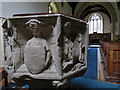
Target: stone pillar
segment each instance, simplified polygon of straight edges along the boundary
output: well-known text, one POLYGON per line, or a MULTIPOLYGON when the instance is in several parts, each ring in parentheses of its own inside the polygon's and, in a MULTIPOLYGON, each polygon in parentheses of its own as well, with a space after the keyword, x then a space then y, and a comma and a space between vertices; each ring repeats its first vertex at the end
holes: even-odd
POLYGON ((2 24, 3 18, 0 18, 0 68, 3 67, 4 55, 4 48, 3 41, 3 37, 2 24))
POLYGON ((113 37, 114 35, 113 32, 114 34, 113 29, 113 23, 111 23, 111 39, 113 42, 113 37))
POLYGON ((89 28, 87 24, 86 26, 85 37, 84 35, 85 39, 84 42, 85 40, 84 44, 85 42, 85 62, 87 65, 87 58, 88 52, 89 40, 89 28))

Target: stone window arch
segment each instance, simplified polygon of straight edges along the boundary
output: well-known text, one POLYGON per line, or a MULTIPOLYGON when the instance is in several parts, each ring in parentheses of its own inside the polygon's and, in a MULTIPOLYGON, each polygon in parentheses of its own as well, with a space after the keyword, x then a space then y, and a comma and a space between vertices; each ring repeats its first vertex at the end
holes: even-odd
POLYGON ((95 32, 99 33, 103 33, 103 20, 102 16, 98 13, 93 13, 89 18, 88 20, 89 24, 89 34, 93 34, 95 32))

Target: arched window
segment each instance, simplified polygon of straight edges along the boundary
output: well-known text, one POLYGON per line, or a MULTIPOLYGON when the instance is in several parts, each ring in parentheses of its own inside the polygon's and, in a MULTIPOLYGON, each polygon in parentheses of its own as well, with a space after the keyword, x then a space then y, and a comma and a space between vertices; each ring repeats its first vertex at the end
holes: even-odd
POLYGON ((93 13, 95 14, 92 14, 92 16, 90 16, 89 21, 89 34, 93 34, 95 32, 99 33, 103 33, 103 20, 101 15, 97 13, 93 13))

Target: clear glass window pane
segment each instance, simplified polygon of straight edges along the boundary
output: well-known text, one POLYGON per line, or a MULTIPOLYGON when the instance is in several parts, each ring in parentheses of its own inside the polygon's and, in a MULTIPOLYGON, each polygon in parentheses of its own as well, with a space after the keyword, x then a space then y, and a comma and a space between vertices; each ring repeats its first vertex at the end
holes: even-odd
POLYGON ((102 23, 103 23, 101 15, 100 15, 96 13, 92 15, 89 20, 89 34, 93 34, 95 32, 99 33, 103 33, 103 28, 102 23))

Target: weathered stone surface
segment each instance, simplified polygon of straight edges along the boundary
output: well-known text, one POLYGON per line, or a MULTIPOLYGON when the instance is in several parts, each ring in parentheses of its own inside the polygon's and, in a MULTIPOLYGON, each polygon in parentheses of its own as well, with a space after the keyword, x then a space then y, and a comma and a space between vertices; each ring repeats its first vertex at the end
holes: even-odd
POLYGON ((82 39, 81 34, 78 34, 74 42, 74 59, 80 61, 81 59, 81 54, 82 50, 81 52, 82 48, 82 44, 81 39, 82 39))
POLYGON ((50 80, 56 80, 54 79, 59 80, 61 78, 57 73, 57 72, 54 65, 51 66, 50 69, 48 69, 44 71, 43 72, 38 74, 34 74, 30 73, 26 65, 27 64, 22 64, 16 72, 16 73, 13 74, 13 79, 16 78, 18 79, 22 77, 23 76, 27 76, 27 78, 31 80, 32 79, 41 79, 39 80, 43 79, 50 80))
POLYGON ((21 57, 21 48, 15 48, 14 52, 12 54, 12 59, 14 62, 14 64, 15 66, 14 65, 15 71, 18 69, 22 62, 21 57))
POLYGON ((28 40, 26 45, 25 48, 25 53, 24 51, 25 59, 25 63, 29 71, 34 74, 37 74, 43 71, 46 67, 50 59, 50 52, 48 46, 47 41, 41 37, 43 35, 42 31, 43 32, 41 28, 42 28, 41 24, 43 24, 42 22, 36 19, 32 19, 25 23, 25 24, 29 26, 27 28, 31 30, 33 34, 34 35, 32 39, 28 40))
POLYGON ((66 22, 64 26, 64 30, 63 41, 64 39, 63 48, 63 62, 62 66, 63 68, 63 72, 67 72, 70 71, 73 66, 73 54, 74 56, 73 47, 73 43, 71 39, 71 34, 70 36, 71 32, 71 23, 70 22, 66 22))
POLYGON ((5 39, 5 56, 6 68, 10 67, 12 69, 7 69, 13 79, 22 80, 20 79, 27 80, 35 80, 33 79, 51 81, 50 85, 51 84, 58 87, 65 84, 65 83, 70 80, 67 78, 72 78, 78 74, 84 71, 87 67, 87 48, 88 43, 86 38, 88 35, 87 31, 86 33, 86 28, 87 24, 84 21, 74 18, 60 14, 46 14, 48 15, 29 16, 25 16, 10 18, 7 19, 9 25, 5 27, 7 34, 6 32, 5 39))
POLYGON ((42 71, 45 67, 45 47, 43 46, 27 46, 26 45, 24 54, 25 56, 25 63, 28 69, 31 73, 36 74, 42 71))

